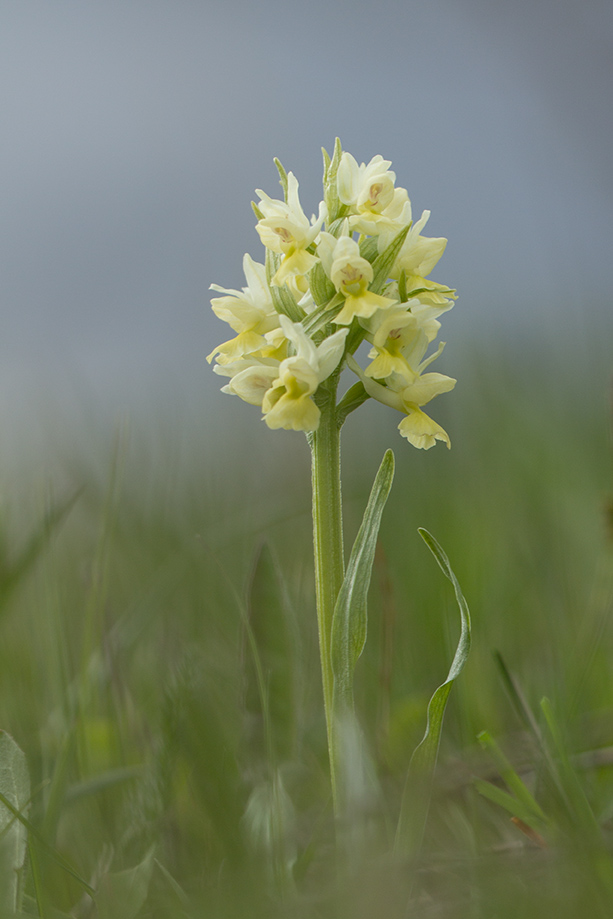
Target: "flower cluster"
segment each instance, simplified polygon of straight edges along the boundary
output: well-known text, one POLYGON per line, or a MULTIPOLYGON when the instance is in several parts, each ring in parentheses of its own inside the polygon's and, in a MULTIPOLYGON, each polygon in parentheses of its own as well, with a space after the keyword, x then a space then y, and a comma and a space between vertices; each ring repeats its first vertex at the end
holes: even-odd
POLYGON ((440 373, 424 372, 443 349, 443 343, 426 356, 440 329, 438 317, 453 306, 454 290, 426 278, 443 254, 447 239, 423 237, 421 233, 431 213, 426 210, 414 224, 407 190, 397 187, 390 162, 377 155, 367 164, 359 164, 337 141, 332 159, 324 152, 324 197, 317 217, 307 218, 300 204, 297 179, 277 162, 285 199, 274 199, 258 189, 259 202, 253 206, 257 219, 256 229, 267 252, 264 265, 245 255, 243 265, 247 286, 238 291, 210 285, 220 295, 211 300, 213 311, 237 333, 207 356, 215 371, 229 380, 222 390, 260 407, 267 426, 312 432, 320 425, 320 387, 334 392, 344 366, 357 375, 358 383, 344 401, 347 413, 369 396, 402 412, 399 432, 416 447, 428 449, 439 439, 450 445, 448 434, 421 409, 437 395, 451 390, 457 381, 440 373), (370 344, 368 365, 363 370, 354 356, 363 340, 370 344))

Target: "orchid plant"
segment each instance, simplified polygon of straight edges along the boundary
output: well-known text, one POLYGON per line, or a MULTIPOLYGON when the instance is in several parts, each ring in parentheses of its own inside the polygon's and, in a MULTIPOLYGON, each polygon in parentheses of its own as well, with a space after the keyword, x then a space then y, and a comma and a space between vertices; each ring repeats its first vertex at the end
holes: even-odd
MULTIPOLYGON (((242 263, 247 285, 239 290, 210 285, 219 295, 211 300, 214 313, 231 326, 235 336, 217 346, 207 357, 215 372, 228 380, 221 390, 259 407, 268 428, 304 431, 312 452, 313 516, 317 614, 333 800, 337 817, 351 808, 350 765, 359 731, 353 705, 353 673, 366 639, 366 601, 380 520, 393 479, 394 457, 388 449, 380 468, 347 567, 344 556, 340 473, 340 430, 348 415, 370 398, 400 411, 399 433, 413 446, 428 450, 438 441, 450 446, 448 433, 422 409, 438 395, 452 390, 456 380, 428 369, 444 348, 443 343, 431 349, 440 329, 439 317, 452 308, 456 291, 427 277, 443 254, 447 240, 421 235, 431 213, 425 210, 414 224, 408 191, 396 185, 390 161, 379 155, 360 165, 336 140, 332 158, 324 149, 323 201, 309 221, 300 203, 297 179, 276 160, 284 199, 275 199, 258 189, 259 202, 253 204, 259 237, 265 248, 264 264, 245 255, 242 263), (355 378, 339 399, 341 377, 345 369, 355 378), (363 342, 368 343, 366 367, 355 356, 363 342)), ((470 642, 469 613, 446 557, 431 535, 421 532, 455 589, 463 617, 460 644, 443 696, 464 663, 470 642)), ((435 758, 444 706, 434 695, 421 757, 435 758)), ((411 821, 404 812, 399 823, 399 834, 411 821)))

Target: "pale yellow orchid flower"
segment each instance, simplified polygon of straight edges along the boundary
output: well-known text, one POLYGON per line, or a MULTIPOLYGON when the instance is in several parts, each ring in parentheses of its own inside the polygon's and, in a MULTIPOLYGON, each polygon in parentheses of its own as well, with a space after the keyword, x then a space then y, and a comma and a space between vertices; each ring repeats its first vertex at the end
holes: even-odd
POLYGON ((361 256, 357 242, 350 237, 344 235, 337 239, 326 233, 322 233, 318 251, 323 267, 338 292, 345 296, 345 303, 333 322, 340 325, 349 325, 355 317, 369 318, 378 310, 385 309, 397 302, 395 299, 376 294, 367 288, 373 277, 373 269, 371 264, 361 256))
POLYGON ((264 335, 279 326, 279 318, 273 304, 266 278, 264 265, 254 261, 249 254, 245 254, 243 261, 243 268, 247 284, 241 291, 225 288, 212 284, 210 288, 226 295, 211 299, 211 306, 216 316, 229 324, 238 335, 214 349, 206 358, 209 363, 216 357, 218 363, 222 364, 236 361, 244 355, 261 349, 266 343, 264 335))
MULTIPOLYGON (((415 275, 424 278, 430 273, 443 254, 447 244, 447 238, 430 238, 422 236, 421 232, 430 217, 430 210, 424 210, 419 220, 411 226, 401 249, 390 272, 390 277, 397 278, 404 269, 406 276, 415 275)), ((397 230, 393 227, 384 227, 379 234, 378 241, 379 252, 383 251, 392 240, 397 230)))
POLYGON ((356 160, 350 153, 344 152, 341 157, 337 174, 337 190, 339 199, 343 204, 355 207, 358 211, 380 213, 391 203, 394 193, 395 173, 388 169, 392 162, 385 160, 379 154, 372 158, 368 164, 362 163, 359 167, 356 160))
POLYGON ((220 375, 230 377, 230 382, 220 389, 223 393, 236 395, 247 403, 261 406, 267 392, 278 377, 280 361, 274 359, 251 356, 235 362, 215 365, 213 370, 220 375))
POLYGON ((265 422, 272 429, 281 428, 308 432, 316 430, 319 424, 320 411, 311 398, 320 384, 332 374, 342 358, 348 329, 339 330, 317 346, 306 334, 301 324, 292 322, 281 314, 280 319, 284 334, 297 352, 280 363, 278 375, 265 395, 262 404, 265 422))
MULTIPOLYGON (((376 379, 383 379, 396 372, 408 376, 413 373, 412 366, 419 366, 423 369, 422 359, 429 343, 435 339, 440 327, 437 316, 451 308, 451 303, 439 307, 422 304, 419 300, 415 300, 378 313, 370 319, 360 321, 367 334, 367 339, 374 345, 368 355, 373 361, 366 369, 365 374, 376 379)), ((441 348, 428 360, 429 364, 441 352, 441 348)))
POLYGON ((450 439, 442 427, 422 411, 421 407, 440 394, 452 390, 457 380, 441 374, 431 373, 420 375, 415 373, 413 382, 408 382, 404 375, 394 374, 383 385, 366 375, 359 366, 353 357, 349 355, 346 363, 360 378, 367 392, 372 398, 401 412, 407 416, 397 425, 401 435, 417 448, 428 449, 434 445, 437 439, 443 441, 450 447, 450 439))
POLYGON ((257 222, 256 229, 263 244, 269 249, 285 256, 271 282, 277 286, 281 286, 290 278, 296 275, 304 275, 313 267, 318 259, 306 249, 316 240, 326 216, 325 205, 321 202, 319 208, 319 216, 309 222, 300 204, 298 192, 299 183, 291 171, 287 175, 288 202, 271 198, 260 189, 255 190, 260 199, 258 206, 264 217, 257 222))

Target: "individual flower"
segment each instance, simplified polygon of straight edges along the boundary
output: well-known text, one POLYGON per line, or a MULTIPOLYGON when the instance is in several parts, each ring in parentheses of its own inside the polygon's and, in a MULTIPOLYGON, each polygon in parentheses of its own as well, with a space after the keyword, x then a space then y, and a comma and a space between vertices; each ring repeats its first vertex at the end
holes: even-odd
POLYGON ((357 242, 348 236, 344 235, 337 239, 330 234, 322 233, 318 250, 324 269, 337 290, 345 299, 344 305, 334 320, 336 324, 349 325, 355 316, 367 318, 371 316, 378 310, 387 308, 395 303, 394 299, 376 294, 367 288, 374 275, 372 265, 361 256, 357 242))
POLYGON ((427 361, 422 363, 411 379, 403 374, 392 374, 383 385, 365 374, 352 356, 347 357, 348 366, 359 376, 367 392, 372 398, 401 412, 407 416, 397 425, 401 435, 417 448, 430 449, 438 439, 444 442, 450 447, 450 439, 442 427, 425 413, 421 411, 421 407, 429 402, 439 394, 450 391, 455 386, 456 380, 439 373, 422 374, 421 371, 439 354, 440 350, 427 361))
POLYGON ((280 320, 284 334, 295 350, 295 354, 282 361, 278 370, 278 375, 263 398, 262 407, 266 424, 272 429, 283 428, 308 432, 316 430, 319 424, 320 411, 311 398, 321 382, 327 379, 337 367, 343 356, 348 329, 339 330, 317 346, 307 335, 300 323, 293 323, 285 316, 281 315, 280 320))
MULTIPOLYGON (((445 249, 447 242, 447 238, 430 238, 421 236, 421 231, 430 217, 430 211, 424 210, 419 220, 411 226, 400 251, 390 272, 391 277, 398 278, 403 270, 407 276, 415 275, 424 278, 430 273, 441 257, 445 249)), ((378 237, 378 248, 381 253, 392 240, 397 230, 393 227, 383 227, 378 237)))
POLYGON ((348 218, 351 229, 365 236, 377 236, 386 231, 391 238, 411 223, 412 215, 411 204, 406 190, 402 188, 397 188, 390 203, 382 211, 362 211, 348 218))
POLYGON ((247 403, 261 406, 266 393, 278 377, 280 361, 270 358, 251 356, 235 362, 215 365, 214 372, 224 376, 230 377, 230 382, 220 390, 224 393, 236 395, 247 403))
POLYGON ((254 261, 249 254, 245 254, 243 261, 243 268, 247 284, 241 291, 225 288, 212 284, 210 288, 226 295, 211 299, 211 305, 214 313, 221 319, 229 324, 238 335, 234 338, 218 346, 207 358, 210 363, 215 356, 219 364, 234 362, 245 354, 261 349, 266 343, 264 334, 279 326, 278 315, 274 307, 266 279, 265 266, 254 261))
POLYGON ((264 245, 272 251, 283 255, 283 259, 271 282, 277 286, 282 286, 289 277, 306 274, 317 261, 316 257, 306 249, 315 241, 326 217, 325 204, 320 203, 319 216, 309 221, 301 207, 298 194, 298 181, 290 171, 287 175, 287 202, 271 198, 258 188, 256 192, 260 197, 258 208, 264 216, 257 222, 256 229, 264 245))
POLYGON ((392 201, 394 194, 395 173, 389 170, 392 161, 384 160, 382 156, 376 154, 367 165, 363 163, 359 166, 351 154, 344 152, 341 157, 337 173, 337 190, 339 199, 343 204, 355 207, 359 211, 367 211, 379 213, 392 201))
POLYGON ((394 187, 396 176, 389 168, 391 161, 384 160, 380 155, 374 156, 368 164, 362 163, 359 167, 352 155, 346 152, 342 154, 337 173, 337 192, 340 201, 351 209, 349 224, 351 229, 365 235, 377 235, 385 229, 394 235, 411 222, 411 206, 406 189, 394 187))
POLYGON ((419 298, 420 303, 424 306, 431 306, 440 307, 442 312, 444 312, 453 306, 452 300, 457 299, 456 291, 444 285, 422 277, 418 275, 408 275, 405 281, 405 290, 408 298, 419 298))
POLYGON ((375 359, 365 370, 366 375, 376 379, 384 379, 394 373, 412 373, 408 357, 419 364, 429 343, 435 339, 441 326, 436 317, 452 307, 451 303, 439 307, 424 304, 416 300, 375 314, 371 319, 360 321, 367 333, 367 338, 373 345, 368 357, 375 359))

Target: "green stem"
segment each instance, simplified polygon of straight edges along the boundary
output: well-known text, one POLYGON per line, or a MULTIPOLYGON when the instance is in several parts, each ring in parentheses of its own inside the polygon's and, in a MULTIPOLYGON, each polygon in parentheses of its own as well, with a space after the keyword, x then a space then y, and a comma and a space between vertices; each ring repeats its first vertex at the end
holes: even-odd
POLYGON ((312 503, 317 612, 324 701, 334 809, 338 811, 338 786, 335 750, 333 698, 333 675, 330 650, 332 621, 336 600, 344 578, 344 565, 340 467, 340 431, 336 410, 336 381, 329 380, 330 388, 322 392, 318 402, 321 412, 319 428, 308 437, 312 453, 312 503))

